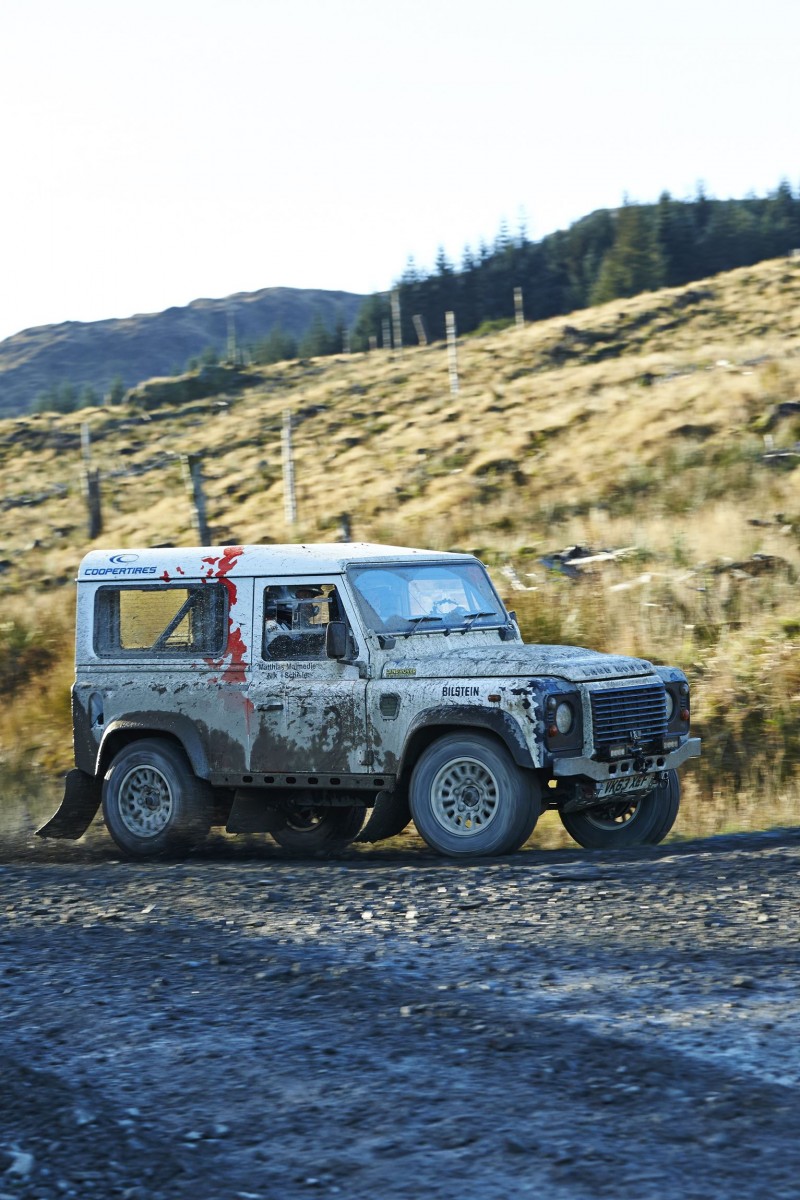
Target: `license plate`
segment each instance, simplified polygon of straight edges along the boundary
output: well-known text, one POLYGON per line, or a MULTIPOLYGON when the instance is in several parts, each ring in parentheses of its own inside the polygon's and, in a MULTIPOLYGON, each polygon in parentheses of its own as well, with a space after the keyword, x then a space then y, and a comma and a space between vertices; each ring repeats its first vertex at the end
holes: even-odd
POLYGON ((605 798, 612 797, 633 792, 650 790, 653 785, 652 776, 642 774, 610 779, 600 784, 597 794, 599 798, 605 798))

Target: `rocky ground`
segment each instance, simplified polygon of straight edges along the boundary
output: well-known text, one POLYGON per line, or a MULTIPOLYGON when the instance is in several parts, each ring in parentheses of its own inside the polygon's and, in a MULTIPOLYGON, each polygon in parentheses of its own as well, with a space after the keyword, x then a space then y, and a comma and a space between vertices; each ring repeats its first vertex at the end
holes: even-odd
POLYGON ((414 839, 387 849, 355 849, 338 861, 292 862, 276 850, 221 839, 187 862, 142 865, 119 862, 106 835, 77 845, 19 842, 0 852, 0 1197, 291 1200, 296 1197, 391 1198, 582 1198, 797 1197, 800 1192, 800 1042, 796 1036, 800 989, 800 833, 786 831, 686 843, 618 855, 530 850, 508 859, 456 864, 435 858, 414 839))

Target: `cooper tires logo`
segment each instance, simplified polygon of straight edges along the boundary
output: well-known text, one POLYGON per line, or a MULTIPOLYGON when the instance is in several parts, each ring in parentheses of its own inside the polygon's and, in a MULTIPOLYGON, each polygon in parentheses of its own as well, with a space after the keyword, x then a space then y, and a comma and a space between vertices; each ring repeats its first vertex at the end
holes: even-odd
POLYGON ((110 562, 117 564, 129 564, 138 561, 140 555, 133 553, 124 553, 110 556, 110 562))

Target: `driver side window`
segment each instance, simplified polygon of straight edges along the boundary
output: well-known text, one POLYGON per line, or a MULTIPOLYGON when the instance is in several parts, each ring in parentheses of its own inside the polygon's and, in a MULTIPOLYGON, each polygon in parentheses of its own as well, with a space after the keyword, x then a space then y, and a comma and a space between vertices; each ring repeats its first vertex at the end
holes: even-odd
POLYGON ((264 620, 262 647, 262 657, 269 660, 326 659, 326 632, 329 622, 345 619, 334 584, 301 584, 270 586, 265 589, 263 606, 264 620))

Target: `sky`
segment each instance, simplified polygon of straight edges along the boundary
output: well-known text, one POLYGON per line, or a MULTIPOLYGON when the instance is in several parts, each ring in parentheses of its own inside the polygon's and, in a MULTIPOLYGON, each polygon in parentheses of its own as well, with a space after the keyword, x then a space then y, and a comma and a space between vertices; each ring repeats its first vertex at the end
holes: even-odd
POLYGON ((664 189, 679 199, 694 196, 699 182, 712 197, 764 195, 785 178, 800 189, 797 70, 800 6, 797 0, 669 0, 287 0, 0 0, 0 281, 0 340, 32 325, 120 317, 271 286, 327 288, 366 293, 390 288, 410 257, 430 269, 440 245, 457 265, 465 247, 493 241, 502 221, 536 239, 600 207, 656 200, 664 189))

